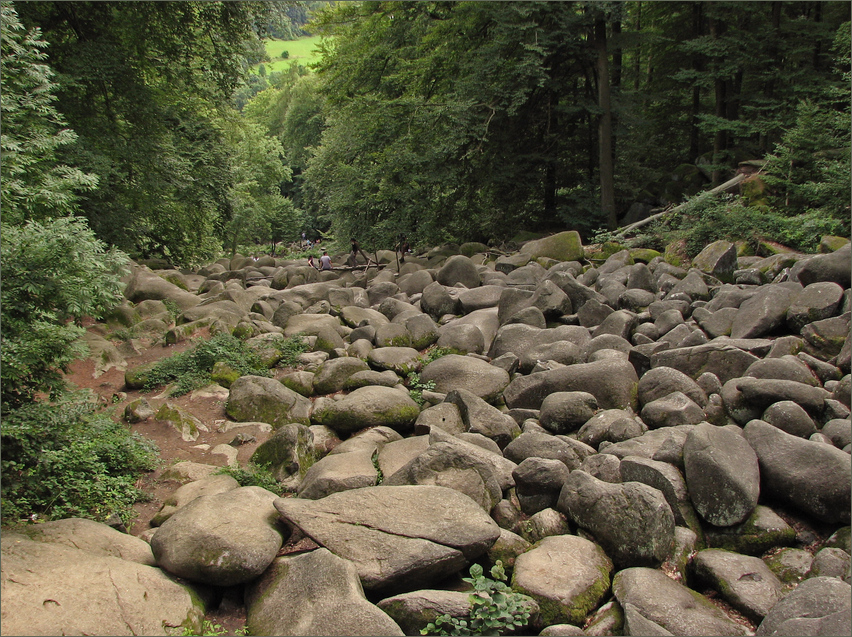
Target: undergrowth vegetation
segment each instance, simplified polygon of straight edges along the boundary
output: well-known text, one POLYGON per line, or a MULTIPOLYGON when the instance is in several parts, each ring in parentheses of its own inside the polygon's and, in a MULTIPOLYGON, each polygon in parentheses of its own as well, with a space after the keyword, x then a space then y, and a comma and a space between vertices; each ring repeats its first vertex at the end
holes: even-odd
POLYGON ((257 353, 243 342, 228 333, 219 333, 209 340, 200 343, 190 350, 162 360, 147 375, 145 386, 148 390, 173 382, 171 396, 180 396, 211 382, 210 374, 216 362, 224 363, 242 375, 248 374, 264 376, 271 376, 269 370, 263 363, 257 353))
POLYGON ((31 520, 72 517, 83 517, 103 521, 116 514, 126 523, 133 516, 132 505, 144 495, 136 486, 137 475, 156 468, 158 450, 152 442, 136 434, 78 396, 69 393, 65 399, 54 404, 33 403, 11 411, 4 415, 2 431, 2 519, 4 524, 27 519, 31 520))
POLYGON ((644 228, 642 233, 632 241, 640 245, 663 251, 667 244, 683 242, 690 257, 694 257, 707 245, 717 240, 744 241, 755 255, 761 241, 773 241, 803 252, 816 252, 822 235, 848 235, 848 224, 844 225, 843 221, 815 210, 792 217, 783 214, 777 210, 762 206, 750 206, 740 197, 733 195, 724 195, 720 197, 704 194, 692 198, 679 213, 666 216, 644 228))
POLYGON ((268 467, 261 466, 251 462, 243 467, 234 467, 230 466, 224 467, 216 473, 229 475, 235 479, 241 487, 250 486, 255 486, 263 488, 277 494, 281 494, 281 486, 268 467))
POLYGON ((490 571, 491 578, 485 577, 482 565, 474 564, 469 568, 471 577, 462 579, 474 587, 469 597, 471 605, 468 618, 463 619, 444 614, 439 616, 420 631, 422 635, 499 635, 519 629, 527 625, 530 615, 531 598, 515 591, 504 582, 507 578, 501 561, 499 559, 490 571))

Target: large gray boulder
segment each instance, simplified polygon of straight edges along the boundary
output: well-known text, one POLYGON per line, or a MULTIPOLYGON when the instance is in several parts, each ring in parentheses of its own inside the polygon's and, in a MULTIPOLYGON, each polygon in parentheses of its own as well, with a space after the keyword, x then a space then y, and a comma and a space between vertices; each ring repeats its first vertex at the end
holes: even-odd
POLYGON ((501 486, 490 465, 464 447, 447 441, 430 444, 428 448, 392 475, 388 476, 382 484, 389 486, 410 485, 436 485, 453 489, 466 495, 488 512, 502 499, 501 486))
POLYGON ((453 404, 457 406, 461 417, 468 431, 480 434, 495 441, 499 447, 503 448, 521 433, 520 427, 513 418, 497 409, 475 394, 465 389, 455 389, 446 394, 445 402, 453 404))
MULTIPOLYGON (((686 587, 670 578, 660 570, 637 567, 620 571, 614 576, 612 587, 615 598, 625 609, 629 606, 642 617, 672 635, 721 636, 749 635, 747 628, 731 619, 708 599, 699 593, 686 587)), ((658 632, 640 632, 635 634, 662 634, 658 632)))
POLYGON ((852 624, 850 612, 852 605, 850 594, 852 590, 849 584, 836 578, 826 577, 817 577, 805 581, 781 599, 767 614, 755 633, 758 637, 791 635, 820 636, 846 635, 852 633, 852 624))
POLYGON ((824 522, 850 524, 850 490, 852 483, 852 468, 849 461, 849 455, 831 445, 801 439, 760 420, 753 420, 744 427, 745 437, 756 453, 760 464, 761 488, 766 494, 793 505, 800 510, 824 522))
POLYGON ((575 524, 590 531, 618 567, 645 565, 658 566, 668 557, 674 542, 674 515, 664 496, 659 490, 638 482, 615 484, 604 482, 582 471, 573 471, 563 486, 556 508, 567 515, 575 524))
POLYGON ((289 487, 297 485, 316 458, 314 446, 314 436, 310 428, 300 424, 292 423, 281 427, 270 437, 258 446, 251 458, 251 463, 268 468, 278 481, 289 487))
POLYGON ((642 420, 638 419, 629 410, 613 409, 606 409, 598 412, 587 421, 579 430, 576 435, 576 439, 596 449, 604 442, 617 443, 643 435, 649 429, 642 420))
POLYGON ((90 554, 105 557, 113 557, 149 566, 156 566, 156 561, 149 545, 142 539, 120 532, 105 524, 82 518, 66 518, 16 528, 14 532, 34 541, 49 543, 82 550, 90 554))
POLYGON ((705 549, 697 553, 693 560, 692 568, 697 578, 717 591, 735 608, 753 620, 760 622, 782 597, 782 583, 772 572, 762 559, 719 549, 705 549))
POLYGON ((417 591, 391 596, 380 601, 377 606, 391 617, 402 629, 406 635, 417 635, 439 616, 445 614, 458 619, 468 619, 470 610, 472 605, 469 598, 469 593, 448 590, 430 589, 422 589, 417 591))
POLYGON ((850 286, 850 280, 852 276, 852 252, 848 243, 834 252, 829 254, 815 256, 806 260, 796 269, 799 282, 806 286, 812 283, 823 281, 828 281, 836 283, 847 290, 850 286))
POLYGON ((787 326, 795 333, 799 333, 804 326, 810 323, 826 319, 835 316, 843 299, 843 287, 833 282, 816 282, 808 285, 794 298, 787 312, 786 319, 787 326))
POLYGON ((715 374, 723 384, 733 378, 738 378, 743 375, 750 365, 759 360, 757 356, 728 343, 720 338, 701 345, 686 347, 680 347, 657 352, 651 355, 651 368, 670 367, 682 372, 691 378, 696 379, 704 373, 709 372, 715 374))
POLYGON ((194 582, 219 586, 230 586, 245 583, 256 578, 269 566, 283 542, 282 530, 273 503, 277 495, 259 487, 241 487, 220 494, 198 497, 180 509, 160 526, 151 539, 151 547, 159 565, 171 573, 194 582))
POLYGON ((519 436, 503 449, 503 455, 514 463, 519 464, 528 458, 542 458, 559 460, 571 471, 580 467, 583 458, 565 436, 554 436, 544 432, 526 431, 519 436))
POLYGON ((404 347, 391 346, 387 347, 378 347, 369 352, 367 359, 372 368, 382 371, 392 371, 399 375, 404 376, 416 371, 420 370, 422 363, 419 352, 415 349, 411 347, 404 347))
POLYGON ((420 301, 421 310, 432 318, 436 320, 447 314, 455 314, 457 306, 457 299, 450 295, 446 287, 437 281, 435 281, 424 287, 420 301))
POLYGON ((557 535, 544 538, 530 550, 518 556, 515 562, 512 577, 512 588, 533 598, 539 604, 539 620, 542 625, 568 623, 580 626, 588 614, 598 606, 608 591, 613 567, 612 562, 600 547, 587 539, 572 535, 557 535))
POLYGON ((690 398, 694 403, 703 408, 707 403, 707 395, 694 379, 680 370, 665 365, 648 370, 640 379, 637 388, 639 403, 643 406, 650 402, 669 395, 674 392, 681 392, 690 398))
POLYGON ((309 399, 291 390, 275 379, 258 376, 248 375, 239 378, 232 383, 225 411, 233 420, 243 422, 249 421, 264 422, 276 428, 288 423, 311 424, 310 419, 311 403, 309 399))
POLYGON ((166 499, 158 512, 150 521, 151 526, 159 526, 175 513, 179 509, 198 497, 226 492, 239 487, 239 483, 230 475, 219 474, 209 476, 186 484, 179 487, 166 499))
POLYGON ((550 258, 559 261, 578 261, 584 258, 584 252, 580 236, 577 231, 566 231, 537 240, 529 241, 522 246, 520 252, 529 255, 534 259, 544 257, 550 258))
POLYGON ((424 587, 462 569, 487 551, 500 535, 499 527, 473 500, 459 492, 445 487, 420 485, 416 486, 383 486, 358 489, 333 494, 319 500, 305 500, 298 498, 279 498, 274 504, 287 524, 298 528, 316 542, 337 555, 354 562, 364 588, 392 593, 424 587))
POLYGON ((370 366, 365 362, 357 358, 347 356, 327 360, 320 364, 314 373, 313 382, 313 392, 320 395, 333 393, 343 390, 348 379, 355 373, 368 370, 370 366))
POLYGON ((385 613, 366 599, 355 566, 349 561, 336 556, 326 549, 322 548, 305 553, 277 558, 262 576, 246 589, 247 627, 255 635, 291 635, 296 636, 351 635, 355 636, 404 635, 402 629, 385 613))
POLYGON ((318 399, 315 404, 311 416, 312 424, 327 426, 339 433, 351 433, 369 426, 383 425, 398 431, 406 431, 411 429, 421 409, 406 392, 391 388, 379 386, 367 386, 355 390, 340 400, 318 399))
POLYGON ((555 392, 545 397, 541 405, 540 424, 549 431, 555 434, 568 434, 579 429, 594 415, 598 409, 597 401, 593 395, 587 392, 577 391, 573 392, 555 392))
POLYGON ((144 266, 134 266, 123 295, 133 303, 139 303, 148 300, 170 300, 177 304, 182 310, 186 310, 197 305, 202 301, 200 297, 166 280, 144 266))
POLYGON ((706 246, 698 255, 692 259, 692 266, 705 273, 725 282, 733 282, 734 273, 737 268, 737 248, 733 243, 726 241, 716 241, 706 246))
POLYGON ((700 423, 687 435, 683 450, 685 479, 695 509, 703 519, 717 527, 733 526, 748 518, 756 507, 760 493, 760 473, 757 456, 737 426, 718 427, 707 423, 700 423))
POLYGON ((593 395, 602 409, 637 409, 636 390, 638 379, 635 369, 627 360, 610 358, 588 363, 571 365, 516 378, 505 389, 504 398, 509 408, 540 408, 545 397, 554 392, 567 391, 583 391, 593 395))
POLYGON ((421 382, 435 382, 435 392, 447 393, 455 389, 464 389, 490 403, 495 402, 500 396, 509 383, 509 376, 506 371, 477 358, 450 354, 436 359, 424 367, 420 375, 421 382))
POLYGON ((374 462, 376 450, 372 449, 363 449, 344 453, 336 453, 327 455, 315 463, 307 470, 296 491, 296 495, 301 498, 316 500, 341 491, 372 486, 378 483, 378 472, 374 462))
POLYGON ((627 456, 634 455, 672 464, 683 470, 683 448, 687 435, 695 425, 681 425, 674 427, 668 427, 649 431, 638 437, 623 441, 618 443, 600 446, 599 451, 606 454, 611 454, 623 459, 627 456))
POLYGON ((659 490, 665 498, 673 512, 675 525, 690 528, 700 539, 703 535, 701 525, 691 501, 685 480, 678 468, 671 464, 637 456, 625 456, 618 465, 622 482, 640 482, 659 490))
POLYGON ((682 425, 695 425, 705 420, 705 411, 687 395, 679 391, 675 391, 670 394, 646 403, 640 411, 640 417, 647 426, 652 429, 682 425))
POLYGON ((460 283, 467 288, 473 288, 478 287, 481 283, 480 276, 476 266, 471 259, 463 255, 455 255, 448 258, 441 268, 438 271, 436 277, 437 282, 448 287, 453 287, 460 283))
POLYGON ((741 304, 731 329, 731 337, 735 339, 740 338, 757 338, 771 333, 784 324, 788 310, 798 293, 794 286, 789 286, 785 284, 770 284, 759 287, 758 292, 741 304))
POLYGON ((591 340, 591 336, 587 328, 577 325, 561 325, 555 328, 544 329, 519 323, 503 325, 498 331, 487 354, 493 359, 510 352, 521 359, 531 348, 558 342, 568 342, 577 345, 581 351, 585 351, 591 340))
POLYGON ((171 630, 201 631, 205 608, 197 592, 187 585, 177 582, 160 569, 133 561, 107 555, 101 549, 77 548, 52 541, 35 541, 16 533, 4 531, 0 545, 2 568, 0 575, 0 591, 3 601, 0 613, 0 631, 5 635, 159 635, 171 630))

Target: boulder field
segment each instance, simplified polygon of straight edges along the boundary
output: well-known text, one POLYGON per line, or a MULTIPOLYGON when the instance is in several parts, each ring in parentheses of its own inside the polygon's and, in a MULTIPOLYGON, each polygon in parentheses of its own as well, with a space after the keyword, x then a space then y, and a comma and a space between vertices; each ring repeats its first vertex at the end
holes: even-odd
MULTIPOLYGON (((269 467, 285 488, 277 494, 199 469, 164 505, 143 540, 87 520, 57 520, 2 534, 2 634, 198 634, 204 614, 227 589, 243 598, 250 635, 415 635, 441 613, 466 618, 471 603, 458 586, 472 564, 504 563, 512 588, 532 598, 530 623, 516 635, 843 635, 852 633, 850 573, 850 270, 850 244, 828 253, 739 256, 733 243, 715 242, 689 263, 672 264, 651 250, 625 249, 609 254, 582 247, 575 232, 565 232, 503 253, 479 244, 441 247, 398 263, 393 252, 378 252, 379 267, 318 271, 299 261, 235 256, 193 271, 153 270, 136 264, 127 279, 126 300, 108 320, 138 338, 183 341, 201 328, 240 336, 274 368, 281 356, 281 337, 300 336, 309 346, 294 368, 276 369, 274 377, 235 376, 214 368, 212 395, 225 398, 229 423, 249 424, 263 440, 252 460, 269 467)), ((109 340, 89 337, 102 365, 127 366, 109 340)), ((214 425, 177 413, 182 436, 214 425)), ((127 420, 162 417, 141 404, 127 409, 127 420)), ((127 386, 137 386, 145 369, 126 369, 127 386)))

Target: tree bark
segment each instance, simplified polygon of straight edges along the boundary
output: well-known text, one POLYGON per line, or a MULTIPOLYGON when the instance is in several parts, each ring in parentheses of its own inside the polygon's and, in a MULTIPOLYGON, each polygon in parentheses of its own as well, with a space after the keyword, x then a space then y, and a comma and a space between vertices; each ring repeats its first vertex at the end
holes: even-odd
MULTIPOLYGON (((719 166, 722 158, 722 152, 727 148, 727 138, 725 129, 717 128, 714 139, 712 163, 714 167, 712 174, 711 180, 713 184, 718 184, 721 178, 721 170, 719 166)), ((726 82, 719 74, 718 68, 719 64, 716 62, 714 86, 715 98, 715 114, 717 118, 725 119, 727 114, 726 103, 726 82)), ((719 19, 713 18, 710 21, 710 32, 711 36, 714 40, 719 38, 723 30, 724 26, 719 19)))
POLYGON ((599 120, 598 130, 599 146, 599 169, 601 193, 601 209, 607 221, 607 227, 614 230, 617 226, 614 192, 614 175, 612 145, 612 116, 606 32, 606 22, 602 19, 595 21, 595 45, 597 52, 597 60, 596 67, 598 83, 598 102, 602 113, 599 120))

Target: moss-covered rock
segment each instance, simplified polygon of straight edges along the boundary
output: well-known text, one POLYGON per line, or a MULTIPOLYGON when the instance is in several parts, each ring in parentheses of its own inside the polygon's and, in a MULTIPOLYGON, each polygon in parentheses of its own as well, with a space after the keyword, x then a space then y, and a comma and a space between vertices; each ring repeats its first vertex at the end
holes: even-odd
POLYGON ((214 363, 211 373, 211 379, 215 382, 227 388, 241 376, 240 372, 234 369, 225 362, 221 361, 214 363))
POLYGON ((582 259, 584 254, 581 238, 577 231, 566 231, 555 235, 528 242, 521 247, 521 252, 530 255, 533 259, 541 257, 548 257, 560 261, 574 261, 582 259))
POLYGON ((129 389, 141 389, 144 387, 150 376, 151 371, 156 367, 158 361, 151 361, 153 362, 146 363, 125 371, 125 386, 129 389))
POLYGON ((316 402, 311 417, 312 424, 325 425, 339 433, 351 433, 369 426, 383 425, 398 431, 410 430, 420 412, 419 406, 412 400, 408 394, 392 388, 373 386, 368 386, 354 391, 340 400, 316 402))
POLYGON ((268 468, 279 482, 285 483, 290 482, 297 484, 316 460, 316 453, 314 447, 313 433, 307 426, 293 423, 285 425, 278 429, 274 435, 260 445, 251 457, 251 463, 268 468))
POLYGON ((713 527, 709 525, 705 528, 705 538, 708 546, 750 555, 759 555, 773 547, 789 546, 795 543, 796 531, 771 509, 759 504, 748 519, 741 523, 730 527, 713 527))
POLYGON ((847 237, 842 237, 829 235, 825 235, 820 239, 819 250, 820 253, 832 253, 850 243, 850 239, 847 237))
POLYGON ((531 596, 540 606, 540 622, 543 626, 565 623, 581 625, 588 614, 597 607, 609 589, 613 563, 600 547, 587 539, 571 535, 560 535, 545 538, 517 558, 512 578, 512 587, 515 591, 531 596))
POLYGON ((201 431, 209 431, 205 424, 188 412, 173 403, 165 402, 158 410, 155 416, 157 420, 165 422, 171 425, 174 429, 180 433, 183 440, 188 442, 197 440, 201 431))
POLYGON ((635 263, 643 263, 648 264, 655 258, 663 256, 659 251, 647 248, 630 248, 629 252, 635 263))
POLYGON ((281 377, 280 382, 286 387, 303 396, 310 397, 313 393, 313 382, 315 375, 313 372, 303 371, 297 371, 281 377))

